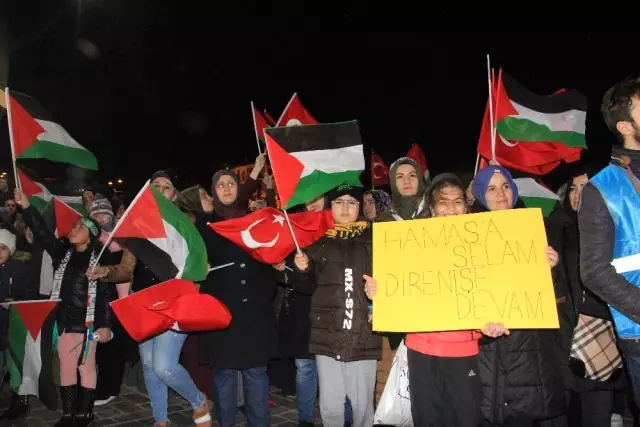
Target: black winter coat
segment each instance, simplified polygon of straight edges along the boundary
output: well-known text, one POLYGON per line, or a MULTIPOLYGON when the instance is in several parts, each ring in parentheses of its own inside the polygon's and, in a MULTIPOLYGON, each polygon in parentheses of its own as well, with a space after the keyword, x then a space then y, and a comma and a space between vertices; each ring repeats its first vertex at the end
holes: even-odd
POLYGON ((245 369, 267 365, 269 359, 277 353, 276 320, 273 303, 278 277, 276 270, 270 265, 260 263, 238 246, 213 231, 207 224, 205 217, 197 217, 196 226, 204 239, 211 267, 233 263, 233 265, 212 271, 201 285, 200 291, 216 297, 228 307, 232 315, 230 327, 224 330, 199 334, 199 348, 200 362, 211 366, 215 369, 245 369))
MULTIPOLYGON (((83 252, 74 252, 69 260, 62 279, 60 294, 61 301, 57 308, 57 325, 59 332, 86 333, 85 322, 87 308, 88 282, 86 274, 90 262, 91 250, 83 252)), ((32 230, 37 244, 50 254, 54 262, 54 268, 58 268, 61 261, 70 247, 70 243, 65 239, 58 239, 48 228, 35 207, 30 207, 23 212, 25 220, 32 230)), ((95 329, 103 327, 110 327, 112 314, 109 305, 109 287, 98 283, 96 296, 94 325, 95 329)), ((109 254, 105 253, 105 258, 101 261, 101 265, 112 265, 108 260, 109 254)), ((93 249, 99 251, 99 247, 93 249)))
POLYGON ((373 333, 371 324, 368 320, 369 310, 369 302, 364 291, 363 274, 372 274, 372 233, 370 227, 361 235, 353 238, 345 239, 324 237, 307 249, 310 260, 310 273, 314 286, 311 308, 311 322, 310 353, 327 356, 345 362, 363 360, 377 360, 381 358, 382 344, 381 337, 373 333))
MULTIPOLYGON (((0 265, 0 303, 9 300, 23 300, 36 299, 37 295, 29 294, 27 265, 25 262, 11 259, 4 264, 0 265)), ((0 307, 0 351, 6 350, 8 343, 7 339, 8 329, 8 310, 4 308, 0 307)))

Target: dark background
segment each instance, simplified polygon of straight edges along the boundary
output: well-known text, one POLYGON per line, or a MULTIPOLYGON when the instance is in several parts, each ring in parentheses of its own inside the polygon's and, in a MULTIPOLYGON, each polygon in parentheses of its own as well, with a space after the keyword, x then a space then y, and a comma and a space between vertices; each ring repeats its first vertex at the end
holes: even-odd
MULTIPOLYGON (((99 157, 100 171, 92 177, 101 182, 123 178, 125 191, 135 192, 154 171, 171 166, 180 172, 183 187, 198 182, 208 186, 212 173, 226 164, 252 163, 257 153, 249 101, 277 118, 293 93, 297 92, 305 106, 320 123, 358 118, 367 153, 371 147, 389 163, 405 154, 414 141, 424 150, 432 177, 442 171, 473 172, 475 151, 487 95, 486 54, 490 53, 493 67, 502 67, 527 87, 544 95, 562 87, 578 89, 587 95, 590 102, 587 127, 588 161, 606 164, 613 137, 606 131, 598 110, 603 90, 638 68, 638 55, 628 44, 636 34, 598 32, 601 23, 591 18, 573 18, 577 28, 557 32, 545 30, 561 18, 504 31, 478 32, 452 18, 433 18, 403 27, 427 30, 420 32, 365 31, 358 7, 325 10, 312 18, 286 21, 266 15, 278 16, 278 10, 266 10, 265 2, 234 2, 237 12, 264 14, 243 20, 215 2, 159 0, 35 0, 13 4, 7 17, 10 52, 9 88, 34 96, 72 136, 99 157)), ((10 171, 11 163, 5 119, 0 127, 0 171, 10 171)), ((303 7, 299 3, 279 2, 292 16, 303 7)), ((566 177, 567 167, 547 180, 554 187, 566 177)), ((486 18, 476 17, 477 25, 486 18)))

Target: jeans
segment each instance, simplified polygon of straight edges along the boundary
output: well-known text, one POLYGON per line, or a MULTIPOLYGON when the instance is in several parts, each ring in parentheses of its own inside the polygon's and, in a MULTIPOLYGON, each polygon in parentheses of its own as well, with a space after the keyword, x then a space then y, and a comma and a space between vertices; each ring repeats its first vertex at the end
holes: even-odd
MULTIPOLYGON (((318 390, 317 363, 315 359, 295 359, 296 369, 296 402, 298 413, 298 421, 315 423, 315 409, 318 390)), ((345 402, 345 421, 352 424, 353 418, 351 404, 348 397, 345 402)))
POLYGON ((221 427, 233 427, 236 420, 238 397, 238 371, 242 376, 242 384, 244 396, 244 407, 248 427, 270 427, 269 382, 266 365, 242 370, 228 369, 215 370, 213 376, 214 402, 217 420, 221 427))
POLYGON ((140 344, 139 349, 143 370, 146 388, 150 398, 153 415, 156 423, 168 422, 167 410, 168 406, 168 388, 170 387, 183 397, 191 406, 194 410, 202 407, 205 402, 205 396, 198 389, 185 369, 178 363, 181 351, 187 335, 169 330, 140 344))

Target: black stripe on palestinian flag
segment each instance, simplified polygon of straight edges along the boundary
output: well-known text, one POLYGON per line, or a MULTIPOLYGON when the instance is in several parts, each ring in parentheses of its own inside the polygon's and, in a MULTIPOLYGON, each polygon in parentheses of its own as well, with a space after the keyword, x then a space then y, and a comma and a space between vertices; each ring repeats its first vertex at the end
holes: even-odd
POLYGON ((62 126, 51 119, 44 108, 33 98, 26 95, 10 91, 8 99, 8 107, 10 122, 10 130, 16 159, 46 159, 51 161, 72 164, 88 169, 96 170, 98 166, 96 157, 88 150, 77 142, 62 126))
POLYGON ((265 129, 266 143, 279 196, 283 205, 287 208, 298 205, 315 198, 342 184, 361 186, 360 175, 365 166, 363 147, 357 121, 343 123, 280 127, 265 129))
POLYGON ((143 264, 152 272, 155 277, 161 281, 165 281, 175 278, 179 271, 168 253, 162 250, 147 239, 135 238, 118 238, 116 241, 133 253, 137 260, 143 264))
POLYGON ((575 90, 563 90, 559 91, 554 94, 546 96, 536 94, 521 84, 510 75, 503 72, 502 74, 503 84, 509 99, 513 102, 528 108, 539 112, 552 114, 557 113, 562 113, 571 110, 587 111, 587 100, 586 96, 575 90))

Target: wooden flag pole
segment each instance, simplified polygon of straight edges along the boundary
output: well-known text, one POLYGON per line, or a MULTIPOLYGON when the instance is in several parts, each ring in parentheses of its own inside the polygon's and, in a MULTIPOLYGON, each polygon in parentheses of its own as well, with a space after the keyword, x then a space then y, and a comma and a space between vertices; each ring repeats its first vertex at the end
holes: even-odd
POLYGON ((491 129, 491 145, 492 159, 496 161, 496 156, 495 125, 494 121, 493 100, 493 88, 491 76, 490 56, 491 55, 487 54, 487 71, 488 79, 489 101, 489 106, 491 129))
POLYGON ((283 212, 285 216, 290 232, 298 253, 302 253, 301 249, 299 245, 295 235, 291 224, 287 213, 285 209, 283 209, 283 212))
POLYGON ((17 168, 16 159, 14 138, 12 121, 11 116, 11 111, 9 97, 9 89, 5 87, 4 93, 4 97, 2 97, 5 101, 5 105, 7 110, 7 114, 10 145, 12 158, 12 162, 14 175, 14 180, 16 187, 22 191, 22 189, 19 177, 17 173, 17 168))

